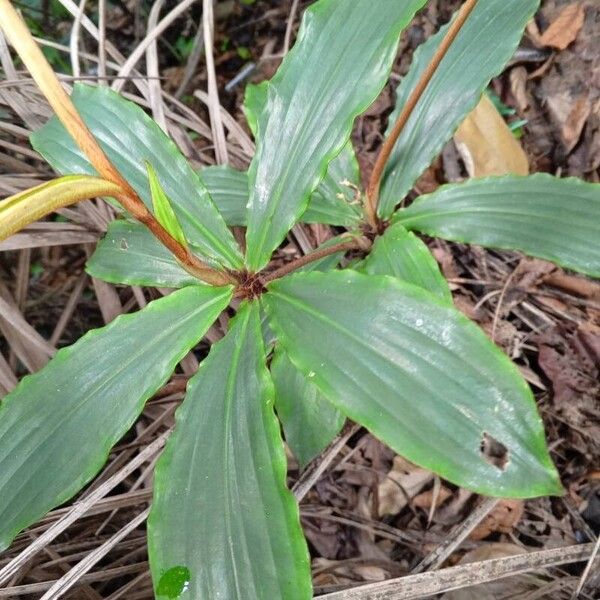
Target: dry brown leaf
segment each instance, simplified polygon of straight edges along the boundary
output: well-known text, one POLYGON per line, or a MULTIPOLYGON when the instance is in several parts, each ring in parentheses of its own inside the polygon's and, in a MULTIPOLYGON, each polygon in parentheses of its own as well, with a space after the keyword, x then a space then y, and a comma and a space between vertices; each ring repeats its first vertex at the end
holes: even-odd
POLYGON ((550 25, 539 38, 539 42, 543 45, 553 47, 562 50, 566 49, 576 38, 584 23, 585 11, 583 4, 579 3, 566 5, 550 25))
POLYGON ((431 481, 433 477, 432 473, 414 465, 399 456, 395 456, 393 462, 392 468, 378 488, 379 503, 378 507, 380 516, 398 514, 408 503, 425 485, 431 481))
MULTIPOLYGON (((434 490, 428 490, 414 497, 412 501, 412 506, 428 510, 430 510, 434 501, 434 490)), ((452 496, 452 492, 444 486, 442 486, 435 501, 436 506, 442 505, 446 500, 452 496)))
POLYGON ((526 31, 528 36, 535 46, 540 46, 542 45, 540 40, 541 34, 537 25, 534 19, 531 19, 528 23, 526 27, 526 31))
POLYGON ((473 531, 469 537, 473 540, 481 540, 496 532, 503 533, 510 533, 523 516, 524 504, 522 500, 508 499, 502 499, 494 509, 473 531))
POLYGON ((575 146, 579 140, 584 127, 591 112, 592 104, 587 93, 579 97, 573 106, 561 130, 561 134, 567 152, 570 152, 575 146))
POLYGON ((510 174, 525 175, 529 174, 529 169, 527 157, 520 143, 514 136, 490 99, 485 94, 477 106, 464 121, 455 134, 454 139, 458 150, 465 163, 466 169, 471 177, 477 177, 510 174))
POLYGON ((560 289, 568 293, 595 301, 600 303, 600 283, 580 276, 570 275, 560 270, 550 274, 544 278, 544 283, 560 289))
POLYGON ((530 99, 526 88, 528 75, 527 69, 521 65, 512 69, 509 76, 511 91, 517 103, 519 109, 522 113, 528 109, 530 105, 530 99))
POLYGON ((596 456, 600 450, 600 403, 600 328, 590 323, 583 323, 578 326, 574 324, 562 324, 543 333, 537 341, 539 345, 538 363, 541 368, 552 384, 553 396, 552 401, 563 422, 569 426, 566 435, 569 441, 569 448, 590 456, 596 456))

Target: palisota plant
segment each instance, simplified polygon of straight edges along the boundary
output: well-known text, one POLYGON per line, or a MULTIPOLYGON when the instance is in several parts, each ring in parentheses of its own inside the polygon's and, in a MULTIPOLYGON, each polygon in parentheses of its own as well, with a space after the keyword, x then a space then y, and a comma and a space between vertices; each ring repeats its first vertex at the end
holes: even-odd
POLYGON ((399 454, 455 484, 485 495, 519 498, 558 494, 563 490, 550 457, 532 393, 516 367, 478 327, 454 308, 448 284, 418 233, 495 248, 515 249, 594 277, 600 276, 600 185, 542 174, 485 178, 445 186, 400 208, 401 202, 512 55, 539 0, 468 0, 452 21, 417 50, 411 68, 398 87, 396 108, 380 155, 364 193, 350 138, 353 122, 374 101, 388 80, 400 34, 426 0, 318 0, 306 10, 297 40, 272 80, 247 89, 245 111, 257 148, 247 173, 223 165, 194 171, 175 145, 140 108, 108 89, 78 84, 70 97, 61 88, 8 0, 0 0, 0 25, 58 114, 31 137, 32 146, 64 177, 0 202, 0 233, 4 237, 61 206, 96 196, 113 198, 123 209, 86 265, 88 273, 109 282, 175 289, 134 314, 126 314, 63 349, 40 371, 25 378, 0 404, 0 548, 6 548, 17 534, 81 490, 100 471, 112 448, 136 421, 148 399, 169 379, 177 364, 196 345, 223 311, 232 316, 225 336, 213 345, 189 384, 172 433, 156 467, 147 537, 156 598, 289 600, 311 598, 310 560, 296 501, 286 485, 286 460, 281 433, 303 467, 338 434, 346 417, 361 425, 399 454), (330 224, 346 232, 307 255, 276 268, 270 258, 298 221, 330 224), (228 226, 245 226, 245 248, 240 248, 228 226), (353 260, 339 264, 349 251, 353 260))

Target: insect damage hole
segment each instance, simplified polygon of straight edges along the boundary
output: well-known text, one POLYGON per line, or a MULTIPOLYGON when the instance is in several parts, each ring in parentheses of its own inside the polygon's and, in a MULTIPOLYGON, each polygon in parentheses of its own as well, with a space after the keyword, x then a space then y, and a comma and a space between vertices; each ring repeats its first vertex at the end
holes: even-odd
POLYGON ((490 464, 502 471, 504 471, 509 461, 509 451, 507 447, 488 433, 484 432, 480 444, 480 451, 484 459, 490 464))

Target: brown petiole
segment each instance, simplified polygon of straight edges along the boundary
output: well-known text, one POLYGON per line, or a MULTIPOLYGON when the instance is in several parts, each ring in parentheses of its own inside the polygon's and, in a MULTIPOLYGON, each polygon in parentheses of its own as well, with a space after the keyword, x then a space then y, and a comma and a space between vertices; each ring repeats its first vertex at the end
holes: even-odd
POLYGON ((461 8, 456 18, 450 26, 441 43, 408 99, 395 124, 390 134, 383 144, 372 172, 367 189, 367 196, 364 208, 368 222, 374 228, 378 227, 379 219, 377 212, 377 208, 382 177, 387 163, 397 140, 405 127, 417 104, 451 45, 464 25, 467 19, 477 4, 477 0, 467 0, 461 8))
POLYGON ((350 250, 361 250, 365 251, 369 249, 372 243, 371 241, 364 237, 356 237, 328 247, 318 249, 291 262, 265 275, 262 279, 265 284, 289 274, 309 264, 338 252, 346 252, 350 250))
POLYGON ((33 39, 26 25, 9 0, 0 0, 0 13, 2 17, 3 31, 17 52, 61 122, 93 166, 103 178, 119 186, 122 191, 116 198, 130 214, 149 228, 152 233, 171 251, 183 267, 191 274, 209 284, 219 286, 238 283, 230 274, 215 270, 202 261, 171 236, 148 209, 135 191, 122 176, 106 155, 84 122, 41 51, 33 39))

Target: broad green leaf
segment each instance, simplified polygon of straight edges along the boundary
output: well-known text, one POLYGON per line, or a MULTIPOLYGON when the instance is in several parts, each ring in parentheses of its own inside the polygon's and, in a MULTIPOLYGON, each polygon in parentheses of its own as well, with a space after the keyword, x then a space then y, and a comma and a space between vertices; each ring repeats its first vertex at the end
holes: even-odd
MULTIPOLYGON (((151 162, 173 206, 190 246, 209 261, 231 268, 238 268, 243 264, 238 246, 198 176, 172 141, 140 107, 103 86, 97 87, 76 83, 71 98, 82 117, 112 162, 140 196, 148 207, 152 207, 150 188, 144 161, 151 162)), ((43 127, 31 135, 31 143, 58 172, 67 173, 96 174, 94 170, 55 116, 43 127)))
POLYGON ((329 445, 342 428, 345 419, 342 413, 323 396, 317 387, 294 366, 284 352, 277 348, 271 364, 271 373, 275 387, 275 408, 284 430, 286 441, 302 469, 329 445))
POLYGON ((426 290, 452 305, 452 296, 447 282, 441 273, 438 264, 425 244, 418 238, 399 224, 394 224, 389 227, 382 236, 377 237, 371 250, 361 267, 360 271, 374 275, 391 275, 426 290))
MULTIPOLYGON (((378 211, 383 218, 389 218, 395 207, 408 193, 416 180, 439 153, 464 119, 478 103, 483 92, 492 78, 500 72, 511 57, 521 38, 525 26, 539 6, 539 0, 479 0, 468 19, 450 48, 416 106, 397 142, 387 165, 382 183, 378 211)), ((388 118, 391 128, 430 61, 448 29, 448 24, 430 38, 415 52, 411 68, 397 90, 396 110, 388 118)))
POLYGON ((576 178, 561 179, 545 174, 537 174, 529 177, 510 176, 474 179, 462 184, 445 185, 432 194, 420 198, 409 207, 396 213, 395 219, 408 228, 447 239, 498 248, 518 250, 594 277, 600 277, 600 185, 588 183, 576 178))
POLYGON ((12 235, 31 223, 59 209, 73 204, 82 200, 107 195, 114 195, 120 191, 120 187, 99 177, 70 175, 53 180, 23 191, 0 201, 0 241, 12 235))
MULTIPOLYGON (((315 260, 299 268, 297 272, 327 271, 337 267, 345 254, 344 250, 326 256, 320 259, 315 260)), ((261 314, 261 321, 263 329, 263 339, 268 353, 275 345, 277 340, 270 326, 268 317, 264 311, 261 314)), ((346 235, 341 235, 330 239, 320 245, 317 249, 329 247, 349 238, 346 235)))
POLYGON ((247 172, 234 169, 226 165, 216 165, 200 169, 198 173, 219 211, 228 225, 233 226, 246 226, 246 207, 248 200, 248 179, 247 172))
POLYGON ((168 233, 181 244, 187 248, 187 242, 184 234, 170 201, 161 184, 154 168, 149 162, 146 162, 152 202, 155 217, 168 233))
POLYGON ((92 276, 113 283, 158 287, 180 288, 185 286, 202 284, 199 280, 183 269, 174 257, 143 224, 122 220, 116 220, 111 223, 105 236, 99 241, 94 252, 86 264, 86 271, 92 276))
POLYGON ((267 264, 272 253, 305 210, 310 195, 324 176, 328 163, 339 154, 349 138, 354 119, 372 103, 386 82, 394 58, 399 34, 426 0, 383 1, 359 0, 344 3, 337 0, 321 0, 310 6, 305 13, 296 44, 283 61, 278 71, 267 87, 267 101, 258 118, 257 150, 249 171, 250 202, 248 212, 247 251, 246 264, 251 271, 259 270, 267 264))
MULTIPOLYGON (((308 207, 300 220, 307 223, 321 223, 340 226, 352 227, 358 224, 362 214, 359 205, 354 199, 354 189, 344 182, 357 187, 359 183, 358 168, 351 143, 348 143, 337 157, 329 163, 329 169, 324 179, 312 195, 308 207)), ((207 167, 200 170, 199 174, 220 212, 229 226, 246 226, 248 191, 248 174, 222 165, 207 167)))
MULTIPOLYGON (((311 196, 308 206, 301 218, 304 223, 320 223, 350 227, 357 225, 362 217, 362 211, 354 196, 360 185, 360 177, 359 168, 350 139, 340 153, 328 164, 327 173, 311 196)), ((224 167, 206 167, 200 172, 215 203, 229 225, 246 225, 248 197, 248 186, 247 174, 224 167)), ((251 130, 257 138, 257 121, 267 101, 268 80, 256 85, 247 85, 243 107, 251 130)))
MULTIPOLYGON (((362 211, 354 196, 361 183, 359 168, 351 140, 348 140, 339 155, 329 162, 326 175, 312 194, 307 208, 300 219, 305 223, 320 223, 350 227, 357 225, 362 217, 362 211)), ((267 102, 269 81, 264 81, 257 85, 250 84, 246 88, 243 108, 250 128, 256 139, 258 119, 267 102)), ((244 226, 245 224, 247 198, 244 207, 244 226)))
POLYGON ((299 274, 272 282, 263 298, 272 320, 271 325, 292 362, 321 389, 322 393, 345 414, 368 429, 397 452, 418 465, 432 470, 453 483, 483 494, 504 497, 528 497, 561 493, 561 486, 545 445, 543 427, 531 392, 515 366, 485 335, 480 329, 457 310, 420 288, 391 277, 367 275, 349 271, 299 274), (508 462, 503 467, 492 464, 479 448, 495 440, 506 447, 508 462))
POLYGON ((157 466, 148 535, 151 567, 158 600, 167 599, 166 584, 183 569, 189 574, 183 599, 220 598, 229 600, 306 599, 312 598, 308 550, 300 527, 298 505, 286 486, 286 461, 278 423, 273 412, 273 387, 266 364, 265 350, 263 345, 258 303, 243 304, 225 338, 213 346, 196 376, 190 381, 185 401, 177 413, 175 430, 157 466))
POLYGON ((153 302, 137 313, 119 317, 105 327, 88 333, 73 345, 60 350, 43 370, 25 378, 0 404, 0 549, 6 548, 18 532, 35 522, 47 512, 71 498, 98 472, 107 459, 110 449, 130 428, 142 410, 146 401, 168 378, 179 361, 201 338, 231 298, 231 289, 194 285, 153 302))

